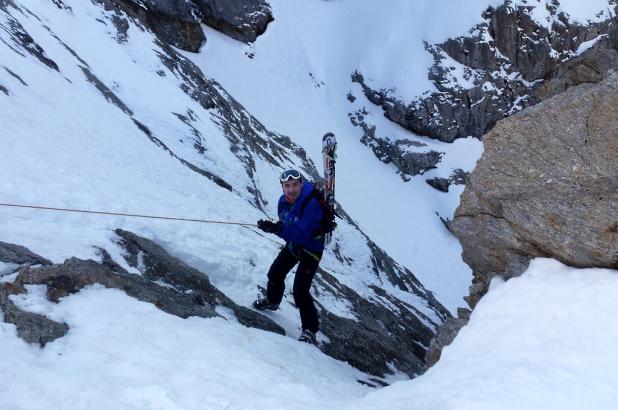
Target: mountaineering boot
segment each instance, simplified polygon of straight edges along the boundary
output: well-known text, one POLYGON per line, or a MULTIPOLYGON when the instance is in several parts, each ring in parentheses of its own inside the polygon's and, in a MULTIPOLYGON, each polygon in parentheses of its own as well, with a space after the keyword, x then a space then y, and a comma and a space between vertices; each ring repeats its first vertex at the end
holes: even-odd
POLYGON ((315 333, 307 329, 304 329, 302 333, 298 339, 300 341, 315 345, 317 346, 317 342, 315 333))
POLYGON ((279 304, 274 304, 269 301, 266 297, 257 297, 259 298, 255 301, 254 301, 252 305, 255 309, 260 310, 276 310, 279 308, 279 304))

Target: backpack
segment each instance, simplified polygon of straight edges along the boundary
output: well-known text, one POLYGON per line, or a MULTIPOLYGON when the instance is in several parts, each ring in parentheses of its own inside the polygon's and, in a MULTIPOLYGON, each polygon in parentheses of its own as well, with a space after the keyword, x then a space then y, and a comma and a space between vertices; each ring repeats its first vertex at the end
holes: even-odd
POLYGON ((322 211, 322 218, 317 228, 313 233, 313 236, 316 237, 333 232, 337 225, 335 221, 336 212, 331 207, 324 197, 324 191, 321 187, 320 189, 314 187, 311 192, 303 201, 300 206, 300 217, 302 218, 306 207, 311 200, 311 199, 315 198, 318 202, 322 211))

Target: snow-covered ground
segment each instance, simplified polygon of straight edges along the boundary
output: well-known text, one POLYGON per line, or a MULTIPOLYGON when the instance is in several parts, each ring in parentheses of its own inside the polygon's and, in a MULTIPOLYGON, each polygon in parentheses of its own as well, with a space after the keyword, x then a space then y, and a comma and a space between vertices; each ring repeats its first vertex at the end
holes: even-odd
POLYGON ((618 271, 599 269, 573 269, 551 259, 536 259, 522 276, 505 282, 493 281, 490 290, 476 307, 467 326, 463 328, 452 345, 445 348, 439 362, 421 377, 409 382, 400 382, 370 394, 362 399, 359 408, 418 409, 475 409, 494 410, 539 409, 606 410, 615 408, 618 398, 618 386, 615 380, 618 358, 615 347, 618 342, 618 326, 614 317, 618 307, 618 271))
MULTIPOLYGON (((618 333, 611 316, 617 309, 618 280, 614 271, 569 269, 553 261, 537 260, 523 277, 495 285, 477 307, 470 322, 436 366, 420 378, 375 391, 357 382, 368 376, 295 340, 297 313, 289 306, 274 314, 292 337, 282 337, 217 319, 178 319, 116 291, 93 286, 54 305, 44 300, 42 287, 32 287, 28 295, 12 299, 21 307, 69 323, 70 333, 41 350, 18 339, 13 325, 0 322, 0 409, 290 409, 338 408, 499 409, 607 409, 618 400, 612 377, 618 362, 614 350, 618 333)), ((463 187, 454 187, 447 195, 431 189, 424 178, 449 175, 452 168, 471 170, 483 147, 473 138, 445 144, 418 137, 385 120, 380 110, 366 101, 349 74, 360 68, 375 88, 393 88, 411 98, 432 88, 424 76, 431 59, 417 41, 437 42, 464 32, 480 19, 480 10, 497 1, 390 2, 358 1, 272 0, 275 20, 253 46, 247 46, 206 28, 208 42, 200 54, 190 56, 270 129, 290 136, 319 165, 319 137, 329 129, 340 138, 337 198, 368 235, 417 276, 451 311, 461 304, 471 276, 460 258, 460 245, 445 230, 435 213, 451 217, 463 187), (406 183, 359 142, 361 131, 350 124, 348 113, 365 106, 382 136, 415 140, 446 154, 440 167, 406 183), (345 98, 349 92, 358 97, 353 104, 345 98)), ((0 201, 254 223, 265 215, 249 202, 247 192, 227 191, 185 167, 145 137, 123 111, 114 109, 85 79, 73 53, 57 41, 46 26, 68 43, 134 112, 134 117, 147 125, 179 155, 217 173, 237 187, 247 183, 247 177, 220 131, 206 115, 196 121, 208 142, 204 156, 198 157, 183 140, 189 133, 171 113, 201 110, 180 92, 174 77, 152 54, 152 36, 130 28, 128 43, 119 46, 94 3, 71 0, 72 14, 47 1, 23 1, 46 25, 26 13, 19 20, 59 65, 61 75, 44 67, 29 54, 18 58, 0 43, 0 83, 10 94, 0 93, 0 201)), ((239 304, 249 305, 279 244, 239 226, 205 225, 0 208, 0 241, 22 244, 57 263, 71 256, 98 259, 95 246, 107 249, 118 262, 124 263, 111 231, 119 226, 156 240, 185 261, 210 274, 212 281, 239 304)), ((355 230, 343 225, 337 234, 356 264, 344 269, 332 254, 325 255, 324 268, 333 269, 361 294, 366 287, 368 258, 355 230)), ((275 167, 259 161, 256 172, 261 191, 272 204, 278 192, 275 167)), ((581 22, 593 17, 608 4, 600 0, 585 3, 567 1, 561 7, 581 22)), ((348 308, 333 299, 328 307, 345 317, 348 308)), ((0 264, 3 281, 14 267, 0 264)), ((527 1, 541 7, 547 2, 527 1)))
POLYGON ((95 286, 63 299, 56 305, 46 302, 41 286, 30 287, 29 297, 13 298, 19 306, 68 323, 71 327, 69 334, 42 349, 27 344, 17 337, 14 326, 0 322, 0 374, 0 408, 4 410, 105 409, 333 409, 449 409, 604 410, 614 408, 618 395, 614 377, 618 362, 615 347, 618 342, 618 325, 614 319, 618 306, 618 272, 601 269, 573 269, 549 259, 536 259, 521 277, 505 282, 494 281, 490 290, 474 310, 469 324, 443 353, 441 361, 421 377, 375 390, 356 382, 367 378, 364 374, 323 354, 313 347, 266 332, 228 323, 221 319, 190 318, 185 320, 169 315, 148 304, 131 299, 122 292, 95 286))

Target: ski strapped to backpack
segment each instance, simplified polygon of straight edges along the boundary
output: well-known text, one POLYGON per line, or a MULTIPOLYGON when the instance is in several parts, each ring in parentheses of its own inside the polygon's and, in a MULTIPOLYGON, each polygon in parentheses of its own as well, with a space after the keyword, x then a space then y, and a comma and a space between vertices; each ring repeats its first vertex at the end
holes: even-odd
POLYGON ((329 229, 324 231, 326 244, 330 243, 331 239, 331 233, 336 225, 334 220, 336 207, 335 198, 335 174, 336 152, 337 142, 333 133, 327 132, 322 139, 322 150, 324 166, 324 189, 322 195, 322 197, 327 204, 328 212, 324 211, 325 216, 328 213, 329 221, 324 223, 324 228, 329 229))

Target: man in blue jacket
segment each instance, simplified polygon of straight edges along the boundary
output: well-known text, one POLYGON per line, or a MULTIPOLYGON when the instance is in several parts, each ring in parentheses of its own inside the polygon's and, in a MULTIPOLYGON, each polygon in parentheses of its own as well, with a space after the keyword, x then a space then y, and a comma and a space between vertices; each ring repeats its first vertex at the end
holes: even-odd
POLYGON ((284 280, 289 271, 298 263, 293 286, 293 294, 295 303, 299 310, 303 331, 298 340, 316 345, 316 336, 319 326, 318 315, 310 291, 311 284, 321 259, 324 248, 324 235, 316 235, 319 229, 323 215, 323 211, 319 202, 312 194, 313 185, 304 179, 298 170, 292 169, 283 172, 280 177, 283 193, 278 202, 278 222, 259 220, 257 226, 263 231, 276 234, 287 242, 269 268, 266 297, 260 298, 253 303, 253 307, 260 310, 277 310, 284 294, 284 280))

